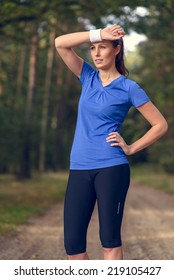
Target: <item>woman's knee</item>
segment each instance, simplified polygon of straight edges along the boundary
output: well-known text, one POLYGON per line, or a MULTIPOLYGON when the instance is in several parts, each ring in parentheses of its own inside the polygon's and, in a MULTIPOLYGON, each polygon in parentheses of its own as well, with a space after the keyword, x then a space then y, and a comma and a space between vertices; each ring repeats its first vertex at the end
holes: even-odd
POLYGON ((104 254, 105 253, 111 253, 112 252, 114 248, 105 248, 103 247, 104 254))
POLYGON ((72 255, 67 255, 69 261, 70 260, 78 260, 79 259, 79 255, 81 254, 76 254, 72 255))
POLYGON ((122 249, 121 245, 120 247, 108 248, 103 247, 103 252, 106 254, 110 254, 114 252, 118 252, 122 250, 122 249))
POLYGON ((122 247, 106 248, 105 247, 103 248, 104 254, 104 259, 107 260, 122 260, 123 258, 122 247))
POLYGON ((85 252, 83 253, 71 255, 68 255, 68 259, 71 260, 88 260, 89 259, 87 253, 85 252))

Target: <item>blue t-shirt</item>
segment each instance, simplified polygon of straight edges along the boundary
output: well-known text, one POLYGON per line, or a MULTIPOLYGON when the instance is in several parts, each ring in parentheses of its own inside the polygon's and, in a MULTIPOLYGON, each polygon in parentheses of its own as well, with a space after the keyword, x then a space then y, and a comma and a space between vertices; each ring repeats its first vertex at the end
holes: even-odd
POLYGON ((135 82, 122 75, 104 87, 100 80, 99 73, 100 72, 84 61, 80 79, 82 86, 82 90, 79 102, 76 128, 70 157, 70 169, 75 170, 85 170, 101 168, 128 163, 127 157, 121 147, 117 146, 110 146, 111 142, 107 144, 106 138, 110 132, 119 132, 121 126, 131 106, 137 107, 149 101, 149 99, 144 90, 135 82))

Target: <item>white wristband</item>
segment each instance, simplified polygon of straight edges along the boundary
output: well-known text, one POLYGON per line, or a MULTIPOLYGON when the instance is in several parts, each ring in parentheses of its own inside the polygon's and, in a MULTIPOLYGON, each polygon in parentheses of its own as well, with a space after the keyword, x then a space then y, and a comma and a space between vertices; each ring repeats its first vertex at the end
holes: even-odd
POLYGON ((97 29, 93 30, 90 30, 89 33, 89 38, 91 43, 93 43, 97 42, 102 41, 101 34, 101 29, 97 29))

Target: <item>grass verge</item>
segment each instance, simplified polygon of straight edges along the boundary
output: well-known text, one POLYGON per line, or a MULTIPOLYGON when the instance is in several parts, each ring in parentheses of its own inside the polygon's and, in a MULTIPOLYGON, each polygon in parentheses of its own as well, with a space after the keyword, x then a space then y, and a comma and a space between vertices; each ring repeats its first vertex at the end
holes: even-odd
POLYGON ((143 165, 139 165, 131 167, 131 169, 132 179, 140 183, 148 186, 151 187, 163 190, 164 191, 171 194, 174 194, 174 175, 165 173, 159 166, 155 165, 145 164, 141 164, 143 165))
POLYGON ((20 181, 17 180, 11 176, 0 176, 0 235, 3 235, 16 229, 16 226, 27 222, 27 220, 31 215, 36 214, 41 214, 52 205, 57 202, 63 199, 65 191, 68 175, 68 173, 64 172, 60 173, 48 173, 41 176, 34 176, 34 178, 30 180, 20 181))

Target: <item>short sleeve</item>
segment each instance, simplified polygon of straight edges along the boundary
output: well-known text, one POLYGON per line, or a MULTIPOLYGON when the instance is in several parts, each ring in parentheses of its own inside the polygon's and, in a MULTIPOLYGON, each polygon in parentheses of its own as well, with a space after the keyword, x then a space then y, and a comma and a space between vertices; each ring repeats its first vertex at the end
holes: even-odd
POLYGON ((84 83, 84 81, 90 77, 95 71, 95 70, 90 64, 85 61, 83 63, 82 69, 79 80, 82 82, 80 83, 84 83))
POLYGON ((147 95, 146 93, 136 82, 132 81, 132 82, 129 89, 129 96, 131 104, 136 108, 150 101, 150 99, 147 95))

